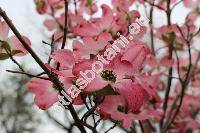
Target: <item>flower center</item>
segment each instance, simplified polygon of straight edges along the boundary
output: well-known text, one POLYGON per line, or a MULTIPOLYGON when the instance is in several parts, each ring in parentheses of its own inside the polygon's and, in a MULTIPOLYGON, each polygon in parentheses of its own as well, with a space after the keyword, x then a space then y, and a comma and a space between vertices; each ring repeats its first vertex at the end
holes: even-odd
POLYGON ((115 82, 116 80, 116 76, 113 71, 109 70, 104 70, 101 72, 101 76, 104 80, 109 81, 115 82))
POLYGON ((117 109, 118 111, 126 114, 128 113, 128 109, 126 107, 119 105, 117 109))

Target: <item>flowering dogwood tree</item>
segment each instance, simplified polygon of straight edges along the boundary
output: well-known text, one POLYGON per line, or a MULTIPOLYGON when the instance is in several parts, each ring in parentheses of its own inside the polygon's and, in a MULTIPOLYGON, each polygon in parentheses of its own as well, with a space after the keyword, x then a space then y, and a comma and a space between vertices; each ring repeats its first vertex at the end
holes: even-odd
POLYGON ((200 107, 200 52, 195 44, 198 40, 200 36, 200 29, 197 24, 200 13, 200 0, 111 0, 111 5, 102 4, 99 8, 98 0, 34 0, 37 12, 47 18, 44 22, 44 25, 51 34, 49 41, 42 41, 51 48, 48 60, 41 60, 36 51, 32 50, 30 40, 19 32, 4 11, 0 7, 0 60, 10 59, 19 67, 21 71, 8 71, 8 72, 24 74, 32 78, 27 84, 27 89, 35 95, 34 102, 41 110, 46 110, 59 101, 64 108, 70 112, 74 120, 74 125, 83 133, 89 130, 93 132, 98 132, 98 126, 101 121, 110 120, 114 125, 105 132, 107 132, 116 127, 120 127, 127 132, 135 132, 139 130, 142 132, 180 132, 182 133, 196 131, 200 131, 200 123, 198 118, 200 107), (26 72, 15 59, 15 56, 32 56, 43 71, 41 74, 35 75, 26 72), (171 23, 173 10, 180 4, 191 11, 183 18, 184 24, 171 23), (136 10, 135 5, 144 7, 146 17, 150 20, 148 25, 139 25, 134 30, 140 29, 137 34, 129 34, 130 30, 129 28, 132 23, 136 23, 142 16, 139 10, 136 10), (166 23, 159 27, 156 27, 154 17, 155 10, 163 13, 166 18, 166 23), (88 109, 84 115, 78 115, 75 106, 84 106, 88 109), (126 44, 118 38, 127 38, 126 44), (8 36, 9 31, 13 32, 16 36, 8 36), (72 49, 67 49, 66 46, 72 45, 72 49), (93 117, 93 122, 86 120, 93 117), (100 16, 95 14, 102 12, 100 16), (74 42, 70 44, 69 40, 74 42))

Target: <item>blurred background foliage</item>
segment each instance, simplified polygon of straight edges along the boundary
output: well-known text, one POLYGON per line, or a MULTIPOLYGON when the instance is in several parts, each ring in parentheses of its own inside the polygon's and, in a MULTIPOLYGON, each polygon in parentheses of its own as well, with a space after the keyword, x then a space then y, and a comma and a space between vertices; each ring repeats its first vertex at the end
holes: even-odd
POLYGON ((9 77, 8 76, 7 82, 4 82, 0 87, 0 132, 13 133, 17 133, 34 132, 37 126, 40 122, 40 120, 35 116, 36 112, 33 109, 33 102, 29 97, 24 85, 27 82, 28 78, 22 75, 14 75, 9 77))

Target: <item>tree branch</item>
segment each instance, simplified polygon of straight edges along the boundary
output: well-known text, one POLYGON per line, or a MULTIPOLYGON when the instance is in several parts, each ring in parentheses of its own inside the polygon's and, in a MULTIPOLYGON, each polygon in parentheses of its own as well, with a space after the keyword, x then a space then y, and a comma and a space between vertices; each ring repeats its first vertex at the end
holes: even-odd
POLYGON ((62 44, 61 49, 65 49, 64 48, 66 44, 66 41, 68 29, 67 27, 68 19, 68 1, 66 0, 64 0, 65 4, 65 20, 64 24, 65 22, 64 27, 64 34, 63 32, 64 36, 63 34, 63 40, 62 44))
POLYGON ((6 70, 7 72, 21 74, 26 75, 30 77, 35 77, 40 79, 49 80, 49 78, 41 77, 40 77, 36 75, 28 74, 30 73, 16 71, 10 70, 6 70))

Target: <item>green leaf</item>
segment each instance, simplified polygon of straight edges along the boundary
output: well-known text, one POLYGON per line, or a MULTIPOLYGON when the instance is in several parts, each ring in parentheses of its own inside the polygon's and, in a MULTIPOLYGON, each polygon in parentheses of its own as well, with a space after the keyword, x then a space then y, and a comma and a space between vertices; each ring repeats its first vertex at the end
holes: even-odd
POLYGON ((169 38, 172 42, 174 42, 176 38, 176 36, 175 32, 171 32, 173 33, 170 33, 169 38))
POLYGON ((19 50, 12 50, 11 53, 12 57, 13 56, 17 54, 23 52, 19 50))
POLYGON ((122 121, 123 120, 119 120, 111 119, 111 121, 117 125, 121 125, 122 121))
POLYGON ((4 41, 1 46, 2 48, 10 52, 11 52, 11 48, 9 44, 5 41, 4 41))
POLYGON ((0 53, 0 60, 5 60, 9 58, 9 55, 5 53, 0 53))
POLYGON ((115 91, 114 90, 109 84, 108 86, 107 86, 100 90, 93 92, 95 95, 100 96, 114 95, 119 95, 119 93, 115 91))
POLYGON ((88 7, 92 6, 93 2, 93 0, 87 0, 85 6, 88 7))
POLYGON ((163 41, 170 45, 172 45, 174 42, 176 38, 176 34, 173 32, 171 32, 165 35, 162 35, 162 37, 163 41))
POLYGON ((183 44, 180 43, 176 41, 173 43, 175 44, 174 47, 176 50, 183 50, 183 44))

